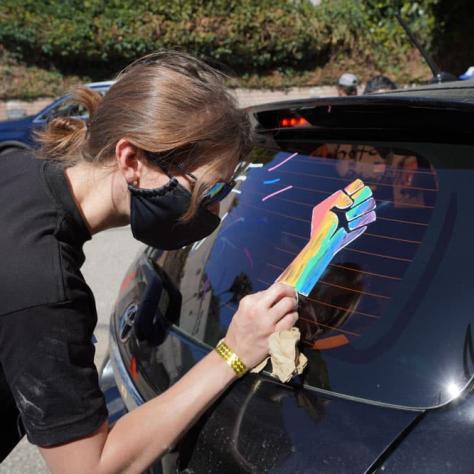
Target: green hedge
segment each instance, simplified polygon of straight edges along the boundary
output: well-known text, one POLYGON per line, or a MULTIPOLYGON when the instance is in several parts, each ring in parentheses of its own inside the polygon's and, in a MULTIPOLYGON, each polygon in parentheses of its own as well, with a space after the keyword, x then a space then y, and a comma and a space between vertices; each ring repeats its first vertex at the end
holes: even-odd
POLYGON ((402 58, 409 48, 402 32, 391 15, 393 9, 401 10, 424 36, 430 36, 432 27, 430 12, 437 0, 425 0, 421 2, 384 0, 323 0, 318 8, 306 0, 154 0, 0 0, 0 44, 23 61, 33 64, 53 66, 61 70, 94 76, 94 69, 105 67, 110 71, 116 70, 137 57, 160 48, 172 48, 181 49, 228 67, 238 73, 274 70, 310 69, 323 64, 331 57, 350 54, 383 66, 384 59, 402 58))
POLYGON ((322 28, 312 6, 306 1, 263 0, 259 1, 152 1, 114 0, 105 2, 101 0, 65 0, 61 1, 15 0, 1 0, 0 5, 0 41, 9 50, 17 53, 24 59, 50 60, 57 64, 74 65, 92 64, 102 62, 123 64, 147 52, 162 48, 177 48, 246 70, 271 68, 276 65, 297 67, 302 62, 313 61, 322 54, 327 45, 323 40, 314 40, 320 37, 322 28))
POLYGON ((441 0, 323 0, 317 8, 307 0, 99 0, 0 0, 0 52, 4 49, 21 63, 38 66, 43 69, 95 79, 111 76, 129 62, 149 52, 164 48, 184 50, 204 59, 234 75, 246 77, 250 75, 276 73, 291 76, 296 72, 323 67, 329 62, 347 64, 363 77, 364 67, 369 71, 382 71, 399 76, 413 50, 392 14, 400 11, 425 45, 430 46, 434 24, 433 9, 441 0))

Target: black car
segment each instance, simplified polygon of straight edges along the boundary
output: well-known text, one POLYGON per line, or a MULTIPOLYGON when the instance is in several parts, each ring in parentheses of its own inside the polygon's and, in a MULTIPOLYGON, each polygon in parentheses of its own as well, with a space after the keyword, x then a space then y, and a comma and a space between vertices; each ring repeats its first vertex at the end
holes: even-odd
POLYGON ((474 397, 471 393, 474 367, 473 312, 474 100, 474 80, 369 96, 288 101, 248 109, 257 132, 257 144, 238 179, 238 186, 221 205, 222 224, 212 236, 175 252, 149 248, 133 263, 124 280, 110 323, 110 351, 100 375, 108 402, 111 421, 167 389, 216 345, 226 330, 242 296, 269 287, 308 241, 312 207, 359 177, 371 188, 377 204, 377 219, 362 236, 338 253, 300 308, 301 348, 310 361, 304 374, 283 385, 267 373, 248 374, 233 385, 170 452, 154 464, 152 472, 215 473, 403 473, 474 472, 474 397))

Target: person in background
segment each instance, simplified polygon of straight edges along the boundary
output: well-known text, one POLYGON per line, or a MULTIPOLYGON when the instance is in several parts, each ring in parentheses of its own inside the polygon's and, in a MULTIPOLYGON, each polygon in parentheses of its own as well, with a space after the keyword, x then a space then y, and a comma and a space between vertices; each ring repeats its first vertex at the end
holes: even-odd
POLYGON ((387 77, 383 75, 377 75, 368 81, 365 88, 363 94, 379 93, 397 89, 398 88, 397 84, 392 81, 387 77))
POLYGON ((345 73, 340 76, 338 80, 337 85, 338 96, 353 96, 357 95, 358 77, 351 73, 345 73))

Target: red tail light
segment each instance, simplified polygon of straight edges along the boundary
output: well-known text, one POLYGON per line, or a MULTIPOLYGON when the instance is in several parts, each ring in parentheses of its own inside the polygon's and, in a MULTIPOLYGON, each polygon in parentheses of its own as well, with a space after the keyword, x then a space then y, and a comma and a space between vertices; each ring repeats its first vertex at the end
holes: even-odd
POLYGON ((301 117, 284 117, 286 118, 281 118, 279 121, 279 126, 282 127, 289 127, 304 126, 309 125, 309 123, 305 118, 301 117))

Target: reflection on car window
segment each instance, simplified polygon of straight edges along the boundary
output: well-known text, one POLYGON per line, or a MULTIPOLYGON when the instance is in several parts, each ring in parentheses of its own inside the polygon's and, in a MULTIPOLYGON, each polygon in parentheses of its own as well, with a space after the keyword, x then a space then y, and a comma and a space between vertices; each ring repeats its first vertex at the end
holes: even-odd
MULTIPOLYGON (((37 120, 41 121, 55 118, 60 117, 76 117, 84 119, 88 118, 88 112, 85 106, 81 104, 73 103, 65 97, 63 99, 59 99, 59 104, 49 109, 45 112, 37 117, 37 120)), ((107 89, 94 89, 94 91, 99 93, 103 96, 107 91, 107 89)))
MULTIPOLYGON (((236 194, 234 200, 239 202, 238 209, 223 224, 205 271, 215 279, 211 283, 221 296, 221 320, 228 321, 242 295, 269 286, 298 253, 308 240, 311 211, 314 205, 358 177, 371 187, 377 202, 377 222, 371 225, 364 235, 344 249, 337 255, 306 301, 300 323, 306 344, 323 350, 346 344, 352 339, 359 338, 366 328, 381 318, 423 238, 436 198, 436 179, 428 161, 409 153, 395 150, 378 150, 371 146, 355 146, 341 143, 325 156, 299 154, 283 163, 292 154, 278 153, 272 157, 272 165, 254 169, 240 188, 241 194, 236 194), (254 233, 258 228, 258 239, 254 233)), ((206 341, 212 345, 217 341, 206 341)))
MULTIPOLYGON (((386 144, 382 147, 370 144, 332 143, 311 143, 283 151, 254 150, 251 160, 238 181, 238 188, 222 203, 223 222, 214 235, 183 250, 168 253, 162 263, 167 271, 172 273, 183 294, 183 309, 179 324, 183 330, 212 347, 224 335, 241 298, 247 294, 265 289, 277 279, 309 239, 312 207, 359 177, 371 188, 377 204, 377 219, 360 238, 352 242, 335 256, 313 290, 303 302, 298 323, 306 353, 310 360, 305 382, 312 386, 399 405, 438 404, 444 396, 435 390, 436 380, 428 382, 430 368, 425 367, 417 373, 405 350, 396 357, 388 354, 390 346, 403 343, 397 340, 409 324, 416 309, 408 311, 408 301, 417 301, 418 276, 430 262, 429 255, 419 256, 437 206, 440 191, 439 174, 426 155, 409 148, 386 144), (396 380, 383 382, 383 377, 372 377, 374 371, 381 371, 381 357, 391 357, 392 370, 399 370, 402 377, 430 386, 436 400, 423 401, 420 393, 402 393, 396 380), (358 380, 351 380, 357 374, 358 380)), ((431 242, 436 242, 440 226, 433 231, 431 242)), ((443 203, 438 219, 443 219, 447 208, 443 203)), ((423 286, 430 287, 428 279, 423 286)))
POLYGON ((79 104, 72 103, 68 101, 65 101, 55 108, 50 114, 50 118, 65 117, 82 117, 87 116, 87 109, 83 105, 79 104))

